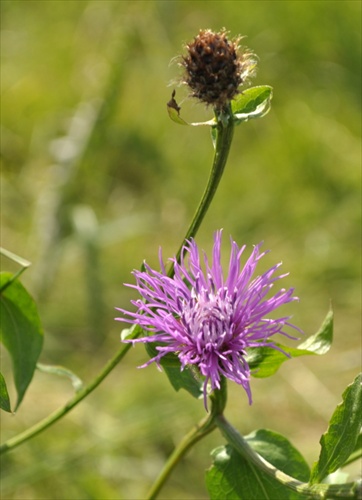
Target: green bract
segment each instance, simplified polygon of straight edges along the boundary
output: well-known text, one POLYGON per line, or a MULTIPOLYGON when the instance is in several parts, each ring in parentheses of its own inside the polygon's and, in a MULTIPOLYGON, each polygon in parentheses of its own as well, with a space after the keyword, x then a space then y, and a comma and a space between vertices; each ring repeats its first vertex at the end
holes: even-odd
MULTIPOLYGON (((270 109, 273 92, 272 91, 272 87, 266 85, 260 86, 252 87, 242 91, 235 99, 231 101, 231 108, 235 124, 239 124, 253 118, 259 118, 265 116, 270 109)), ((188 122, 180 116, 180 109, 173 97, 167 105, 168 112, 171 119, 175 122, 182 125, 197 126, 210 126, 215 127, 217 122, 215 118, 204 122, 188 122)))

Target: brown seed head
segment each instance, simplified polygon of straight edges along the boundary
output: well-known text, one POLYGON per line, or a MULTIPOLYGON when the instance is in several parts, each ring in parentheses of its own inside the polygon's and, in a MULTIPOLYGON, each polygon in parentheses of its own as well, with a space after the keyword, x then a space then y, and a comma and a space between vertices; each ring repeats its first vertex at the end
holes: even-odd
POLYGON ((240 39, 228 40, 226 30, 216 34, 210 30, 201 30, 192 42, 186 45, 188 52, 182 59, 182 65, 187 70, 183 81, 192 89, 191 96, 195 97, 219 110, 223 109, 239 92, 238 88, 247 78, 253 74, 256 63, 256 58, 248 49, 240 53, 238 43, 240 39))

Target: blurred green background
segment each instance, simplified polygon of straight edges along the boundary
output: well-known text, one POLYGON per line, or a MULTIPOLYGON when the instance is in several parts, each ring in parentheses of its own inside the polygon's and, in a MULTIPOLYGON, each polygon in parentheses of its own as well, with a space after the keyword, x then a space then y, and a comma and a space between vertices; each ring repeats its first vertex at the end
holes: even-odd
MULTIPOLYGON (((38 303, 45 332, 45 346, 40 362, 66 365, 88 382, 118 349, 121 324, 114 322, 115 306, 127 307, 132 294, 122 283, 133 281, 130 272, 145 260, 156 266, 159 245, 165 257, 175 253, 201 196, 211 164, 213 152, 208 128, 181 127, 170 121, 165 107, 181 69, 171 61, 202 28, 228 29, 232 36, 246 35, 245 43, 261 58, 255 83, 274 86, 272 110, 266 117, 237 127, 229 161, 220 188, 196 240, 209 252, 214 230, 224 227, 224 256, 228 251, 228 235, 249 247, 261 241, 272 251, 264 260, 267 267, 282 259, 284 271, 291 271, 283 286, 294 286, 301 300, 287 308, 293 319, 309 336, 318 329, 332 301, 335 314, 335 343, 325 357, 290 361, 272 379, 252 380, 254 403, 250 408, 242 388, 230 385, 227 416, 244 435, 262 426, 285 434, 312 464, 319 452, 318 441, 346 385, 352 381, 360 368, 360 139, 361 3, 357 1, 32 1, 2 0, 1 144, 2 148, 2 245, 34 263, 22 280, 38 303)), ((203 404, 182 391, 176 394, 157 367, 136 370, 147 358, 144 348, 137 346, 92 395, 54 427, 3 457, 2 499, 142 499, 174 446, 204 414, 203 404)), ((16 416, 2 416, 2 442, 35 423, 70 399, 73 390, 67 381, 38 371, 16 416)), ((178 468, 159 497, 165 499, 206 499, 203 470, 210 465, 210 450, 225 441, 216 432, 194 448, 178 468)), ((200 121, 212 114, 187 97, 185 88, 176 92, 185 119, 200 121)), ((11 372, 7 353, 2 353, 2 365, 8 380, 11 372)), ((11 261, 2 261, 2 270, 14 270, 11 261)))

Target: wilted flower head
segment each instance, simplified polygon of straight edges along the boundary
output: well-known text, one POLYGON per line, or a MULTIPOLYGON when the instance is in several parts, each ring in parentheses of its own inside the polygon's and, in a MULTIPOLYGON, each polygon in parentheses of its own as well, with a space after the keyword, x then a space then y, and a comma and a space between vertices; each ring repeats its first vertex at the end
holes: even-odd
POLYGON ((182 59, 182 65, 186 69, 184 81, 191 89, 191 96, 195 97, 219 110, 223 108, 239 93, 238 88, 249 77, 253 75, 256 64, 256 56, 246 49, 242 50, 238 47, 239 38, 230 41, 225 30, 215 33, 210 30, 200 30, 199 34, 195 37, 193 41, 186 45, 187 53, 182 59))
POLYGON ((162 357, 168 353, 176 353, 181 363, 181 369, 188 365, 194 365, 205 378, 204 387, 204 397, 206 406, 207 386, 209 382, 212 390, 220 388, 220 377, 225 377, 243 386, 251 404, 250 371, 246 358, 247 348, 266 346, 276 349, 279 348, 269 339, 277 333, 290 337, 284 330, 285 326, 295 327, 287 322, 289 317, 270 318, 268 315, 284 304, 298 299, 293 296, 293 289, 282 289, 271 296, 267 296, 276 281, 287 275, 274 275, 281 264, 277 264, 259 276, 253 277, 258 261, 266 254, 259 252, 260 245, 255 246, 243 269, 240 265, 240 259, 245 247, 239 248, 235 241, 231 241, 231 251, 227 276, 224 277, 221 261, 221 230, 215 233, 212 261, 211 266, 205 254, 201 255, 194 240, 189 241, 184 245, 180 264, 176 259, 170 259, 174 266, 174 277, 168 277, 160 254, 161 271, 156 271, 145 264, 145 271, 133 271, 137 285, 127 285, 137 290, 142 298, 131 302, 137 307, 136 312, 118 309, 127 316, 116 320, 138 324, 151 335, 130 342, 156 342, 158 354, 142 366, 146 366, 154 361, 158 364, 162 357))

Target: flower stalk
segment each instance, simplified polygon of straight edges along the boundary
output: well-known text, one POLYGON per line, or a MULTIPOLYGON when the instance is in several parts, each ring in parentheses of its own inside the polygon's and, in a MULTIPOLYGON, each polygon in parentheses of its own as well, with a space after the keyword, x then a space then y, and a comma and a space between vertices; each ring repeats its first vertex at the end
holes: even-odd
POLYGON ((149 500, 155 499, 162 488, 177 465, 186 454, 196 443, 216 429, 215 419, 213 415, 211 413, 205 418, 188 433, 182 440, 169 457, 157 479, 152 486, 146 497, 149 500))
MULTIPOLYGON (((180 262, 181 255, 183 246, 185 241, 194 238, 208 210, 213 199, 223 174, 230 150, 234 131, 234 122, 230 102, 227 107, 221 112, 215 112, 217 123, 215 127, 216 133, 215 149, 213 162, 209 178, 205 190, 182 243, 176 255, 177 262, 180 262)), ((168 276, 172 277, 174 273, 174 265, 172 264, 168 271, 168 276)))
POLYGON ((226 380, 222 379, 219 390, 215 391, 210 397, 211 403, 211 410, 208 416, 206 417, 185 436, 170 456, 165 464, 158 477, 155 481, 146 497, 149 500, 154 500, 171 474, 174 469, 180 461, 195 444, 207 435, 214 431, 217 427, 216 422, 218 416, 221 416, 226 405, 227 399, 227 387, 226 380))

